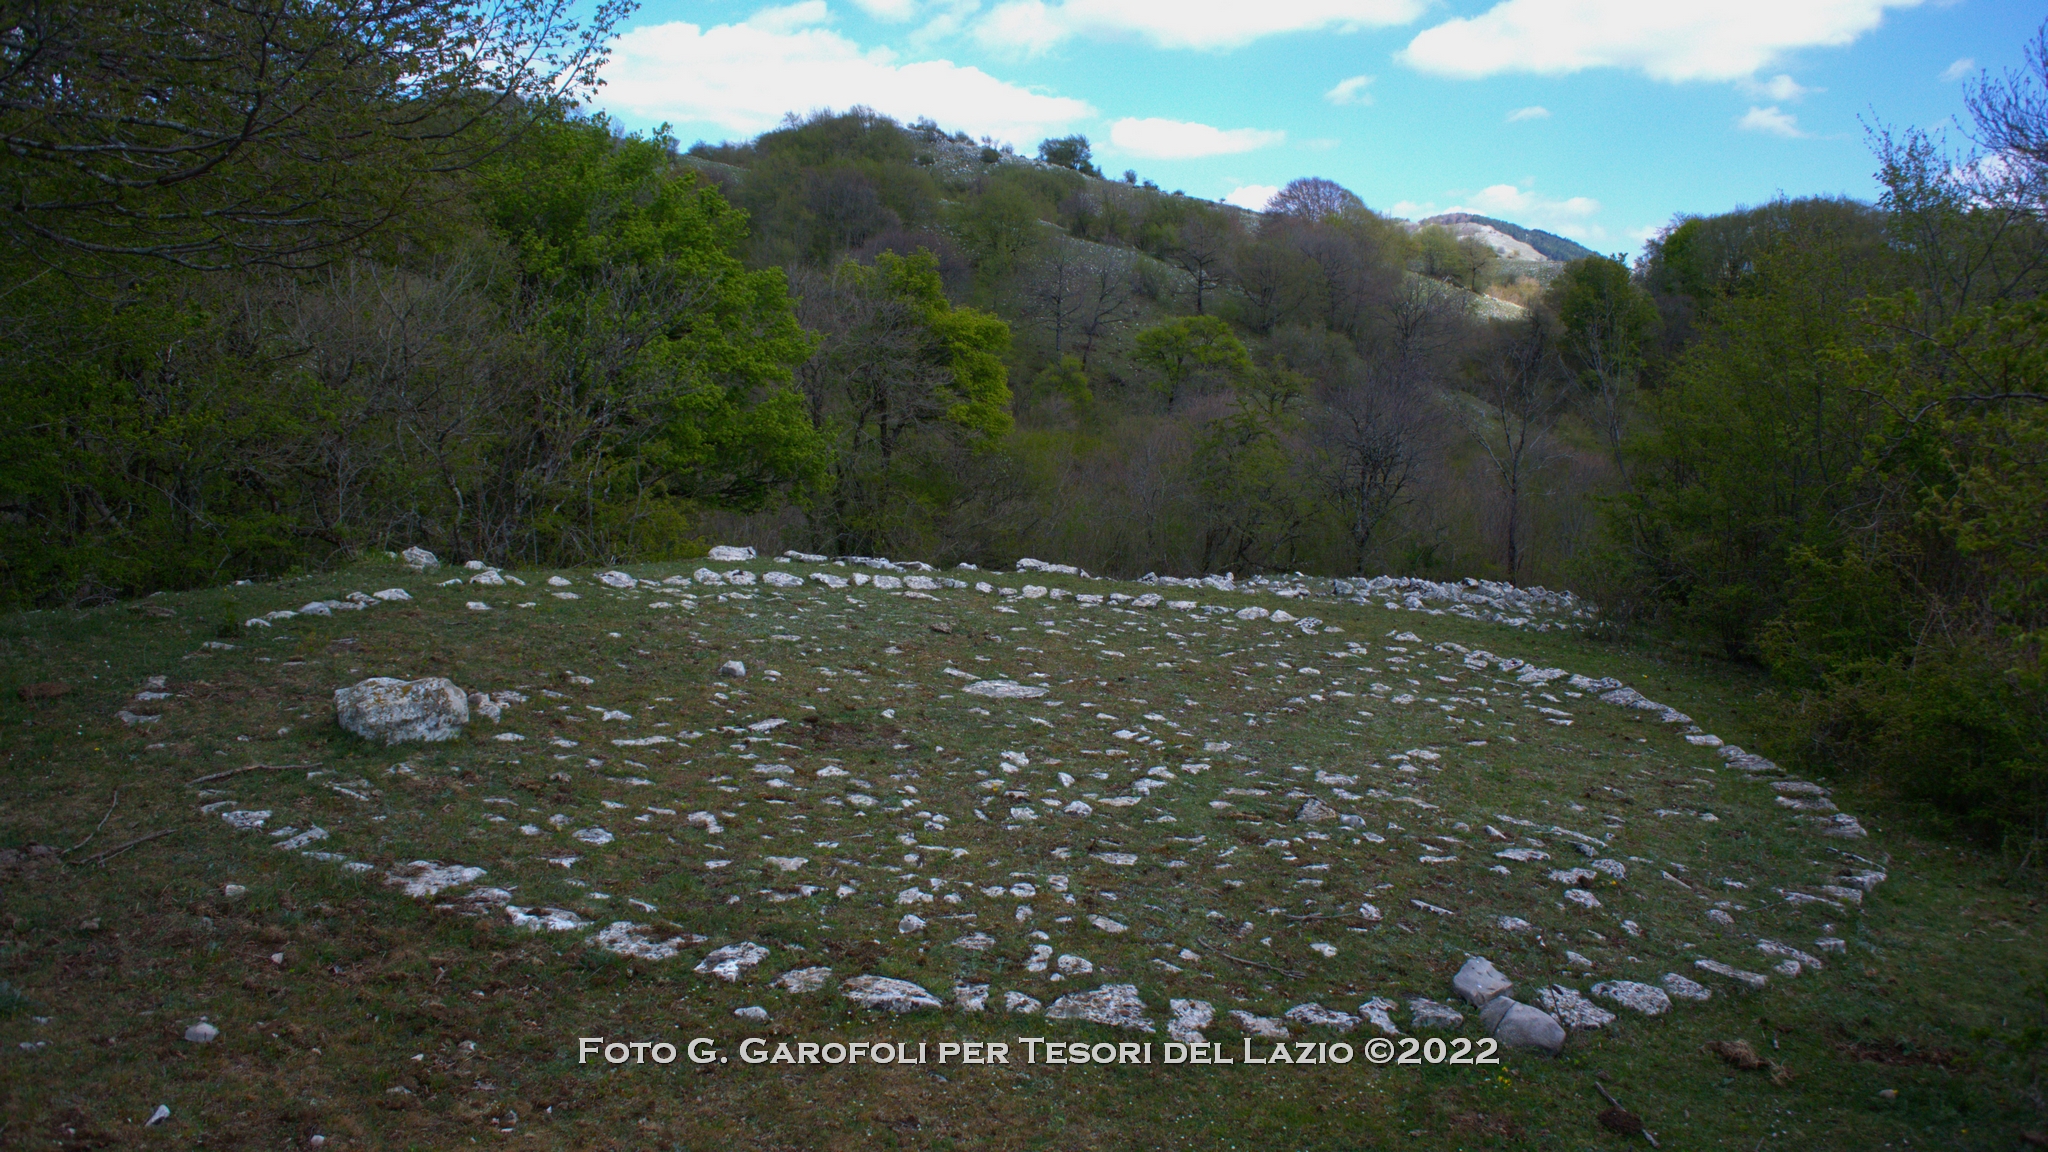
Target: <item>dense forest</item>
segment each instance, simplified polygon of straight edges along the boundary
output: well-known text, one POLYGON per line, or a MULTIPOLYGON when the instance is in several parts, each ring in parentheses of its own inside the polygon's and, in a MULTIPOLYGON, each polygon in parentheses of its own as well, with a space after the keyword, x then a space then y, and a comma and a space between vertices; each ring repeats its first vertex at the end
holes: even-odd
POLYGON ((411 544, 508 565, 560 565, 693 555, 711 540, 995 565, 1033 554, 1113 574, 1285 571, 1491 577, 1569 587, 1603 605, 1609 626, 1763 666, 1773 676, 1782 756, 1877 779, 1967 828, 2035 844, 2048 832, 2048 348, 2048 39, 2034 43, 2026 69, 1973 87, 1965 140, 1876 131, 1877 203, 1803 198, 1677 221, 1641 256, 1522 268, 1443 227, 1408 228, 1328 179, 1298 179, 1256 214, 1098 171, 1085 137, 1044 140, 1035 153, 857 109, 798 116, 754 140, 689 146, 583 113, 619 9, 602 6, 579 28, 556 0, 209 7, 148 0, 122 9, 28 7, 0 33, 0 126, 10 207, 0 221, 0 595, 13 605, 69 605, 316 567, 411 544))

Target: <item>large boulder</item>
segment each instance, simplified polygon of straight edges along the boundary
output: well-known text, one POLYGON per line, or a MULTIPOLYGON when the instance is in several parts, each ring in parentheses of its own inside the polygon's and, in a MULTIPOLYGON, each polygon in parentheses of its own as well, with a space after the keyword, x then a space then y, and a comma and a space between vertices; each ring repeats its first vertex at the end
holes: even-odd
POLYGON ((433 677, 410 681, 386 677, 374 677, 335 691, 334 700, 339 726, 360 737, 387 744, 446 741, 458 737, 471 716, 467 693, 446 678, 433 677))
POLYGON ((1505 1048, 1523 1048, 1536 1050, 1554 1056, 1562 1049, 1566 1036, 1565 1029, 1556 1018, 1537 1008, 1502 995, 1491 998, 1480 1016, 1482 1028, 1505 1048))

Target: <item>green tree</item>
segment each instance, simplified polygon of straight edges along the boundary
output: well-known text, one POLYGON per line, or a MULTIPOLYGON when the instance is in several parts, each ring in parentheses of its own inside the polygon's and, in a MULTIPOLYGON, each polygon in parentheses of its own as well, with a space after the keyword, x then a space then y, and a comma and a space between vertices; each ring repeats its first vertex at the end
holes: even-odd
POLYGON ((1241 378, 1252 369, 1249 354, 1227 323, 1214 316, 1193 316, 1171 320, 1140 332, 1134 341, 1133 360, 1157 373, 1159 390, 1170 410, 1195 376, 1201 371, 1216 371, 1233 381, 1241 378))
POLYGON ((1595 256, 1568 263, 1550 287, 1546 303, 1559 317, 1564 355, 1593 408, 1617 471, 1622 470, 1627 418, 1632 409, 1643 364, 1658 322, 1657 309, 1647 293, 1635 284, 1627 267, 1620 260, 1595 256))
POLYGON ((347 0, 317 4, 272 0, 227 4, 148 0, 116 5, 30 1, 0 19, 0 132, 10 203, 0 227, 8 242, 45 260, 94 269, 125 258, 146 258, 206 269, 251 263, 306 266, 418 212, 423 201, 446 203, 460 195, 445 175, 473 167, 503 147, 521 125, 593 89, 611 31, 630 6, 602 0, 579 28, 567 0, 347 0))
POLYGON ((845 552, 885 551, 888 546, 928 545, 931 525, 958 496, 964 463, 996 446, 1014 425, 1005 363, 1010 337, 1008 326, 989 313, 952 306, 944 296, 934 256, 922 250, 906 258, 883 252, 871 267, 848 261, 829 273, 810 274, 797 280, 801 316, 821 336, 818 350, 799 372, 814 422, 834 442, 833 483, 811 509, 818 543, 845 552))
POLYGON ((1075 135, 1044 140, 1038 145, 1037 154, 1040 160, 1049 164, 1073 170, 1089 176, 1101 177, 1100 171, 1092 162, 1092 152, 1090 142, 1085 135, 1075 135))

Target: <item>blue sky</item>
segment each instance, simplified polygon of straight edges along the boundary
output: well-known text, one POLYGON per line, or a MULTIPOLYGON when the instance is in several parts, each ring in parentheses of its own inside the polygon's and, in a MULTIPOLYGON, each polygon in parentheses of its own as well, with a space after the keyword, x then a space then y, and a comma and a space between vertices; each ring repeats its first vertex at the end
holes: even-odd
POLYGON ((1786 194, 1876 195, 1866 124, 1953 128, 1966 84, 1980 71, 2016 67, 2048 6, 1984 0, 1271 0, 808 0, 780 5, 721 0, 646 0, 617 42, 597 104, 636 130, 668 121, 683 140, 744 138, 769 128, 786 112, 864 104, 904 120, 927 114, 948 129, 1009 141, 1028 153, 1043 136, 1084 132, 1106 172, 1133 170, 1167 188, 1253 206, 1292 177, 1322 175, 1355 190, 1376 210, 1409 217, 1463 208, 1558 232, 1606 252, 1631 251, 1677 213, 1712 213, 1786 194))

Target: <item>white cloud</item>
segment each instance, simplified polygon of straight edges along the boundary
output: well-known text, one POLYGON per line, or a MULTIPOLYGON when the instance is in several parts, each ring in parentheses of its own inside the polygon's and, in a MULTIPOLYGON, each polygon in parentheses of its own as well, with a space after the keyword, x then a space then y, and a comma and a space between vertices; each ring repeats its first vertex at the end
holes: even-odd
POLYGON ((1282 142, 1285 132, 1253 129, 1219 129, 1209 125, 1158 118, 1125 118, 1112 124, 1110 140, 1117 150, 1146 159, 1187 159, 1247 152, 1282 142))
POLYGON ((1743 130, 1761 132, 1788 138, 1800 138, 1806 135, 1798 126, 1795 116, 1783 112, 1776 106, 1765 108, 1752 106, 1737 122, 1737 127, 1743 130))
POLYGON ((1558 75, 1602 67, 1633 69, 1662 81, 1731 81, 1752 77, 1795 49, 1847 45, 1879 25, 1887 9, 1917 6, 1922 0, 1604 0, 1503 0, 1479 16, 1449 20, 1420 32, 1398 57, 1421 71, 1459 78, 1476 78, 1512 72, 1558 75))
POLYGON ((1263 211, 1268 203, 1280 190, 1279 186, 1251 184, 1238 187, 1222 198, 1224 202, 1252 211, 1263 211))
POLYGON ((1541 106, 1529 106, 1512 111, 1506 118, 1506 122, 1511 123, 1524 121, 1550 118, 1551 114, 1548 109, 1541 106))
POLYGON ((1343 80, 1325 93, 1323 98, 1329 103, 1340 106, 1355 105, 1370 105, 1375 101, 1371 92, 1367 90, 1376 78, 1370 75, 1360 75, 1343 80))
POLYGON ((1939 76, 1945 82, 1954 82, 1968 77, 1974 74, 1977 69, 1976 61, 1970 57, 1964 57, 1958 59, 1949 65, 1939 76))
POLYGON ((1551 231, 1577 239, 1597 239, 1605 236, 1605 231, 1592 222, 1600 210, 1600 203, 1593 198, 1580 196, 1563 199, 1552 199, 1515 185, 1497 184, 1483 189, 1467 198, 1462 207, 1450 210, 1465 210, 1551 231))
POLYGON ((931 115, 951 128, 1026 144, 1057 133, 1096 113, 1085 101, 1041 93, 945 60, 903 62, 887 49, 868 50, 832 30, 815 25, 827 16, 823 0, 761 11, 745 23, 705 27, 683 22, 641 26, 618 37, 599 100, 606 108, 648 121, 707 122, 734 133, 751 134, 772 128, 786 112, 865 105, 902 120, 931 115))
POLYGON ((1069 37, 1138 38, 1162 48, 1213 50, 1238 47, 1268 36, 1313 31, 1341 31, 1406 24, 1418 18, 1427 7, 1425 0, 1288 0, 1278 3, 1245 3, 1240 0, 1185 0, 1171 5, 1152 0, 1005 0, 975 27, 976 37, 991 50, 1040 52, 1069 37))
POLYGON ((1754 99, 1778 102, 1791 102, 1824 89, 1810 88, 1798 84, 1791 76, 1782 73, 1767 80, 1744 78, 1736 82, 1739 89, 1754 99))
POLYGON ((897 23, 909 21, 917 14, 917 0, 853 0, 856 6, 873 18, 888 22, 897 23))

